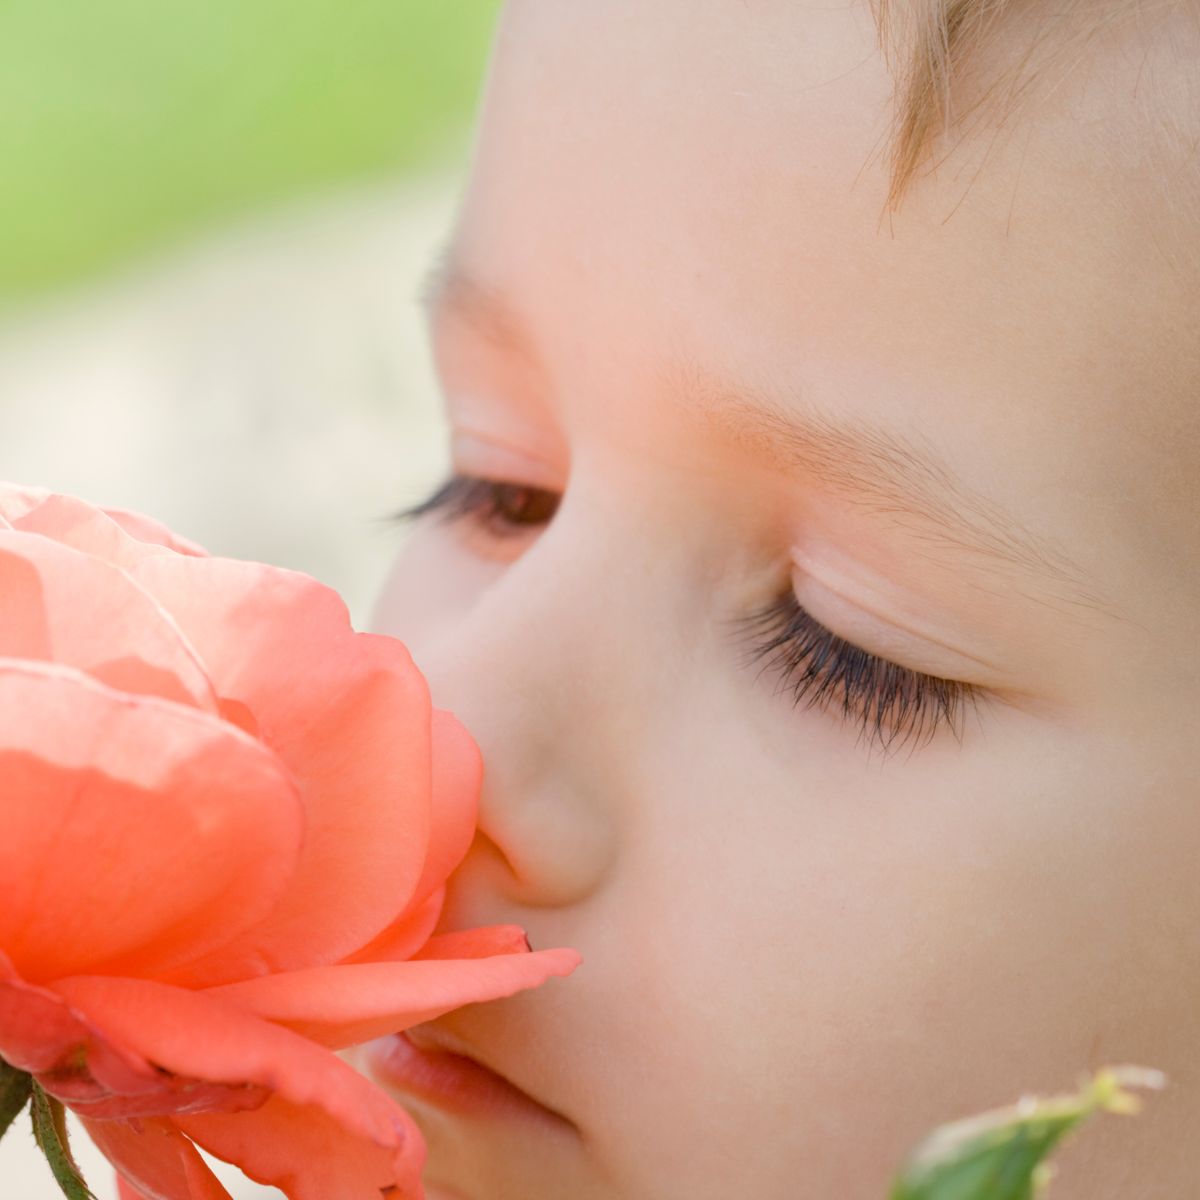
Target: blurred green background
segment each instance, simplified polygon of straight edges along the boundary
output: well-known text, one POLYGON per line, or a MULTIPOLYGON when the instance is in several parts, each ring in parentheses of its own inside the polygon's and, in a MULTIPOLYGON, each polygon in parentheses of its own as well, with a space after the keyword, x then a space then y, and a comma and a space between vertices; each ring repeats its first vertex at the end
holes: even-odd
POLYGON ((492 0, 79 0, 0 0, 0 310, 34 293, 91 276, 145 250, 160 248, 196 229, 330 183, 413 169, 463 132, 472 109, 497 6, 492 0))
POLYGON ((339 590, 362 627, 402 533, 385 515, 420 499, 444 472, 446 436, 417 296, 424 272, 447 240, 469 165, 470 132, 501 0, 0 0, 0 477, 151 514, 218 554, 276 563, 310 573, 339 590))

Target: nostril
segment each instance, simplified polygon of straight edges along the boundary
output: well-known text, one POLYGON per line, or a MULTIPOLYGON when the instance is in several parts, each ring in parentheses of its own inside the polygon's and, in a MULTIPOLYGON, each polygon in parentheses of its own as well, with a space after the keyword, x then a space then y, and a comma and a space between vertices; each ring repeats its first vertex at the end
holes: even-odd
POLYGON ((578 903, 596 891, 607 877, 615 857, 616 837, 612 814, 585 789, 568 780, 545 779, 539 787, 518 794, 508 790, 495 780, 490 788, 486 781, 480 801, 479 826, 511 867, 515 897, 528 906, 551 907, 578 903))
POLYGON ((468 900, 473 911, 495 908, 496 901, 525 908, 557 908, 581 903, 599 889, 610 873, 615 855, 615 835, 605 814, 559 791, 553 797, 527 792, 514 796, 486 785, 480 801, 479 826, 467 854, 449 880, 448 910, 455 898, 468 900))

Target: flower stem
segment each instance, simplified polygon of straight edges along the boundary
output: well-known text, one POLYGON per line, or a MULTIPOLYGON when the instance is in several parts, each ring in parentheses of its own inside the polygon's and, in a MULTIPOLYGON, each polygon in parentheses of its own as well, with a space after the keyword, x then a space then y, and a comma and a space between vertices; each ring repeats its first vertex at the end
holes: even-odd
POLYGON ((49 1095, 37 1084, 33 1082, 31 1111, 34 1136, 48 1163, 55 1179, 67 1200, 97 1200, 86 1184, 69 1150, 64 1107, 60 1101, 49 1095))

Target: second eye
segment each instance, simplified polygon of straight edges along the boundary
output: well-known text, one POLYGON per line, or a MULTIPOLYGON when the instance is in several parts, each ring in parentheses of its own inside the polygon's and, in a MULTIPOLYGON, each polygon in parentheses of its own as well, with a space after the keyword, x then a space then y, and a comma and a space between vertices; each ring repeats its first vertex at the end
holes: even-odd
POLYGON ((414 519, 437 512, 443 520, 471 519, 492 535, 498 537, 517 536, 549 523, 557 510, 560 498, 556 494, 529 486, 456 474, 452 476, 430 496, 416 505, 394 514, 396 520, 414 519))

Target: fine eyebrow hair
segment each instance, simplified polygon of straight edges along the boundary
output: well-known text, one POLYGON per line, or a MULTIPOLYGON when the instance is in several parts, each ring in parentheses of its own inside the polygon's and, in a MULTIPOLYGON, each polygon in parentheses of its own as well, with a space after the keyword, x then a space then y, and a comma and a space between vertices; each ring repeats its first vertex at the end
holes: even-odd
MULTIPOLYGON (((973 558, 982 565, 1016 571, 1041 587, 1042 594, 1021 593, 1046 604, 1063 603, 1119 621, 1125 619, 1087 573, 1059 547, 1036 534, 996 502, 967 486, 931 446, 882 425, 820 411, 808 400, 780 404, 758 391, 723 383, 693 360, 680 358, 662 374, 667 394, 683 398, 692 414, 736 446, 751 452, 773 466, 811 480, 859 509, 878 515, 915 519, 919 524, 909 532, 936 551, 973 558)), ((538 367, 536 348, 513 309, 498 292, 477 281, 456 265, 449 247, 434 260, 417 297, 432 321, 442 314, 456 316, 490 342, 538 367)))

